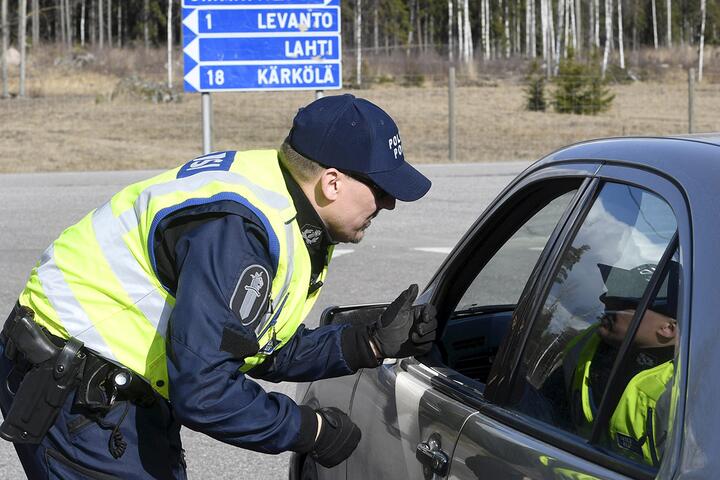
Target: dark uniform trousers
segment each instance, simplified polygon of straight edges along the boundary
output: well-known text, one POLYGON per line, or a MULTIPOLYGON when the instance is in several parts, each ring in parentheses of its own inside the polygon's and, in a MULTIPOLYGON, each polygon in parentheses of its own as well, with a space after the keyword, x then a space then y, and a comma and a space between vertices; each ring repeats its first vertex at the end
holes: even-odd
MULTIPOLYGON (((74 394, 70 394, 56 421, 40 444, 14 444, 27 476, 32 479, 186 479, 184 459, 180 436, 180 425, 174 418, 168 403, 161 398, 150 407, 141 407, 126 401, 117 401, 103 418, 97 419, 73 406, 74 394), (116 434, 116 438, 125 443, 124 453, 117 459, 110 453, 113 430, 117 424, 122 437, 116 434)), ((4 345, 0 342, 0 408, 4 416, 9 411, 18 382, 16 375, 10 375, 14 365, 4 354, 4 345)))

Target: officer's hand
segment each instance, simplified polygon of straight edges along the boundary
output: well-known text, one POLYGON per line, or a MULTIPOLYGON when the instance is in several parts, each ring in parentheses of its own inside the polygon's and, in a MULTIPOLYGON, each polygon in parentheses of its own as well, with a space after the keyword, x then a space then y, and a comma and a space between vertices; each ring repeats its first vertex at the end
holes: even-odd
POLYGON ((418 286, 414 284, 398 296, 387 308, 375 326, 375 330, 370 336, 371 341, 377 349, 382 358, 400 358, 424 354, 430 351, 432 344, 436 337, 437 322, 435 308, 430 305, 413 306, 412 304, 418 293, 418 286))
POLYGON ((361 438, 361 431, 344 412, 334 407, 328 407, 316 410, 320 421, 318 425, 319 432, 310 456, 323 466, 329 468, 337 465, 349 457, 357 446, 361 438))

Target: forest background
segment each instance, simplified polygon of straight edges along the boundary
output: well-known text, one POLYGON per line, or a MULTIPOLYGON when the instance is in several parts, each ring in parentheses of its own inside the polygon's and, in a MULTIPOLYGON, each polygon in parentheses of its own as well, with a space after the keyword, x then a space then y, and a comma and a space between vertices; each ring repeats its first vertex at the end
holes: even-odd
MULTIPOLYGON (((689 132, 689 70, 694 69, 694 132, 720 131, 720 48, 720 1, 709 0, 341 0, 344 90, 365 97, 383 106, 398 120, 408 156, 414 162, 448 161, 448 68, 456 69, 455 112, 457 139, 456 161, 533 160, 567 143, 604 136, 681 134, 689 132), (567 115, 553 111, 554 93, 563 80, 562 62, 570 56, 587 67, 583 74, 601 77, 614 97, 609 109, 596 115, 567 115), (527 111, 527 76, 534 66, 544 80, 548 108, 546 112, 527 111)), ((201 152, 200 95, 182 93, 181 0, 0 0, 0 14, 6 11, 3 32, 3 70, 0 106, 0 171, 97 170, 171 167, 201 152)), ((314 99, 315 92, 214 93, 214 149, 273 148, 282 141, 296 109, 314 99)))

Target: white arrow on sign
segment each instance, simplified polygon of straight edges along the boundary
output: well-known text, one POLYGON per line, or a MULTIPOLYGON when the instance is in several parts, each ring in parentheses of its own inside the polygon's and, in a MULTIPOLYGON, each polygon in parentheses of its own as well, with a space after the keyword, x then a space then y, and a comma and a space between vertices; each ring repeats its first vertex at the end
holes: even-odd
POLYGON ((197 37, 191 41, 184 49, 184 53, 185 53, 192 59, 196 62, 199 62, 199 43, 200 37, 197 37))
POLYGON ((182 23, 196 35, 199 33, 199 17, 198 10, 194 9, 191 14, 184 19, 182 23))
POLYGON ((195 90, 199 90, 200 86, 200 69, 199 65, 193 68, 186 76, 185 74, 184 80, 190 84, 195 90))

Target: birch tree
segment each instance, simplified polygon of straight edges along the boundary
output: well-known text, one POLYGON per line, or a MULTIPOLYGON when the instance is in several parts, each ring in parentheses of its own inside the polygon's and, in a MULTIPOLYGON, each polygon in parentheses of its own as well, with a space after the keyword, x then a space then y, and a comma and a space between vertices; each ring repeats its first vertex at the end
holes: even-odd
POLYGON ((658 32, 657 23, 656 4, 656 0, 652 0, 651 4, 652 12, 653 35, 654 37, 654 47, 657 51, 658 47, 658 32))
POLYGON ((19 97, 25 97, 26 65, 26 37, 27 15, 27 0, 19 0, 18 27, 18 40, 20 52, 20 68, 19 91, 19 97))
POLYGON ((2 98, 9 98, 8 81, 8 76, 7 53, 9 46, 8 4, 8 0, 0 0, 0 29, 2 32, 2 52, 1 50, 2 57, 0 60, 1 65, 0 67, 2 79, 2 98))
POLYGON ((464 43, 465 63, 469 65, 472 61, 473 55, 472 32, 471 31, 469 9, 469 0, 464 0, 464 43))
POLYGON ((667 14, 667 46, 670 47, 672 46, 672 11, 671 0, 666 0, 667 14))
POLYGON ((702 82, 703 71, 704 49, 705 34, 706 16, 706 0, 701 0, 701 23, 700 34, 698 62, 699 62, 698 71, 698 82, 702 82))
POLYGON ((107 20, 106 25, 107 23, 107 31, 108 45, 111 49, 113 46, 112 21, 112 0, 107 0, 107 12, 106 16, 107 20))
POLYGON ((37 46, 40 42, 40 29, 39 0, 32 0, 31 16, 32 20, 32 43, 33 47, 37 46))
POLYGON ((362 69, 362 8, 362 0, 356 0, 355 11, 355 35, 356 57, 356 81, 357 85, 361 85, 362 81, 361 71, 362 69))
POLYGON ((623 29, 622 6, 622 0, 618 0, 618 4, 617 8, 618 10, 617 14, 618 24, 618 45, 620 60, 620 68, 624 70, 625 68, 624 48, 623 41, 624 43, 623 34, 623 29))
POLYGON ((103 0, 98 0, 98 21, 99 43, 99 48, 103 50, 104 44, 104 19, 103 4, 103 0))
POLYGON ((605 43, 602 66, 602 75, 604 79, 604 77, 607 69, 607 65, 610 51, 610 47, 612 38, 612 21, 611 4, 611 0, 605 0, 605 35, 606 33, 605 43))
POLYGON ((453 53, 454 48, 453 43, 453 20, 454 16, 453 9, 453 0, 448 0, 448 60, 452 63, 454 59, 453 57, 453 53))
POLYGON ((81 3, 80 27, 80 38, 81 46, 84 47, 85 45, 85 37, 86 9, 86 0, 82 0, 81 3))
POLYGON ((167 60, 168 88, 171 89, 173 85, 172 52, 173 39, 172 28, 173 23, 172 12, 173 0, 168 0, 167 11, 167 60))

